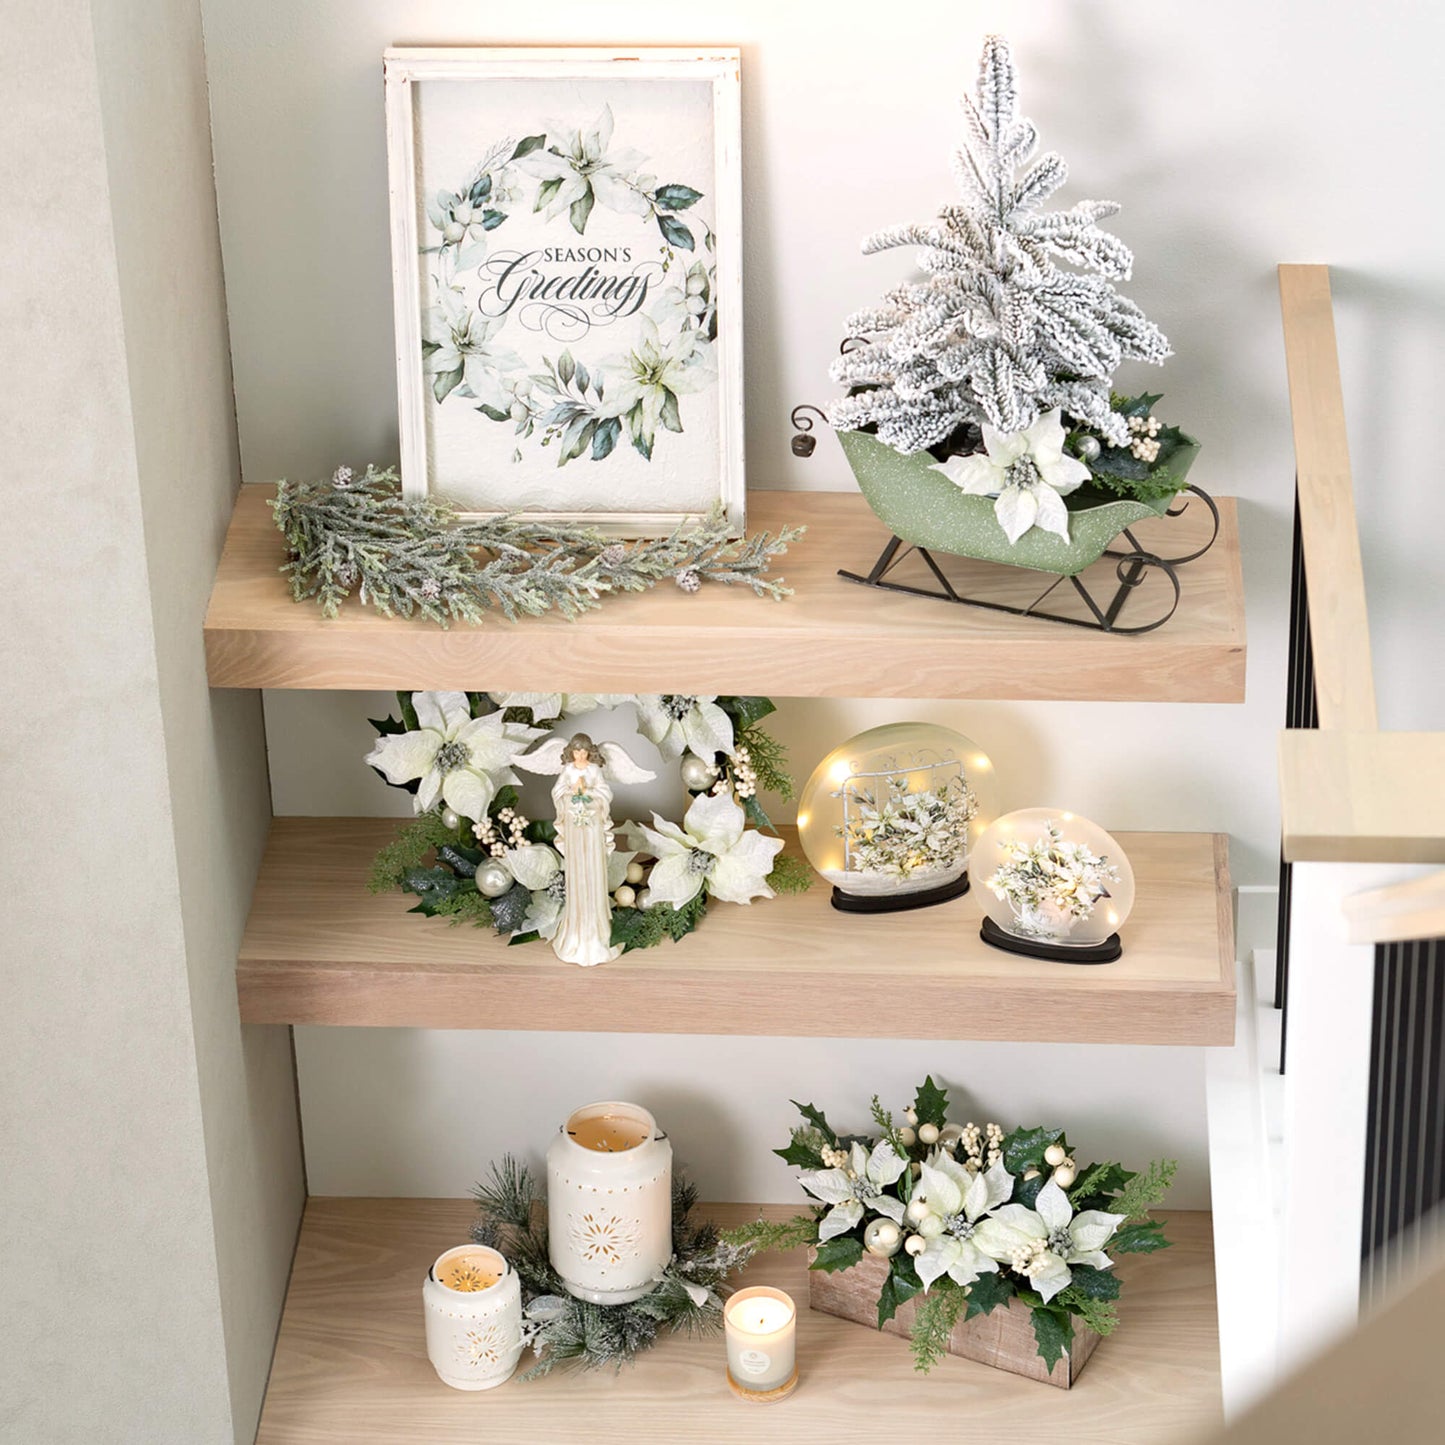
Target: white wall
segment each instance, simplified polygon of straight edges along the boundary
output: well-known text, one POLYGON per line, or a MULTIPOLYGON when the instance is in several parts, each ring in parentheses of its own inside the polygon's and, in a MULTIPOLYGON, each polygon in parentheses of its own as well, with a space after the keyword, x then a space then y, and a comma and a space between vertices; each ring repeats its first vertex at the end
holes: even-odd
MULTIPOLYGON (((387 43, 736 41, 743 45, 748 466, 753 487, 842 488, 852 485, 830 441, 807 463, 789 454, 787 412, 796 400, 822 400, 844 315, 900 278, 896 260, 860 257, 857 239, 882 223, 926 217, 951 194, 946 158, 958 132, 954 97, 970 80, 981 33, 1001 27, 1013 36, 1028 110, 1078 178, 1064 196, 1112 196, 1126 205, 1116 227, 1140 257, 1131 292, 1170 335, 1178 355, 1165 370, 1120 378, 1166 390, 1165 408, 1206 443, 1195 477, 1212 491, 1240 496, 1250 635, 1249 700, 1241 706, 789 702, 777 722, 801 770, 859 726, 917 713, 962 727, 996 757, 1008 803, 1065 802, 1111 827, 1229 830, 1237 881, 1269 885, 1278 855, 1272 734, 1281 722, 1292 464, 1274 277, 1280 259, 1334 262, 1381 664, 1382 713, 1389 726, 1431 726, 1441 715, 1442 683, 1414 661, 1401 626, 1422 596, 1411 567, 1433 573, 1439 506, 1429 471, 1445 274, 1435 243, 1438 200, 1423 179, 1443 137, 1434 44, 1444 23, 1428 5, 1397 3, 1332 12, 1326 26, 1311 0, 1153 4, 922 0, 894 14, 872 3, 664 5, 656 0, 559 0, 539 11, 430 0, 401 7, 381 0, 206 0, 217 168, 244 473, 249 480, 322 474, 342 460, 391 459, 396 447, 379 53, 387 43)), ((500 1069, 497 1040, 391 1039, 349 1032, 299 1038, 312 1189, 432 1188, 443 1162, 413 1149, 451 1097, 505 1095, 534 1134, 551 1126, 574 1094, 500 1069), (374 1167, 359 1167, 347 1144, 373 1123, 354 1095, 322 1085, 326 1070, 359 1079, 398 1049, 423 1061, 437 1088, 367 1137, 374 1167)), ((268 698, 268 725, 277 812, 375 811, 383 806, 360 765, 368 699, 296 694, 268 698)), ((788 1046, 822 1099, 858 1097, 873 1086, 851 1071, 849 1050, 788 1046)), ((1158 1054, 1114 1051, 1097 1086, 1159 1099, 1158 1054)), ((992 1051, 991 1095, 1021 1101, 1053 1052, 992 1051)), ((766 1079, 758 1099, 787 1096, 775 1045, 734 1040, 717 1059, 729 1058, 766 1079)), ((1181 1088, 1172 1126, 1185 1154, 1202 1157, 1203 1112, 1192 1071, 1181 1088)), ((613 1045, 533 1035, 534 1058, 579 1057, 602 1076, 613 1045)), ((892 1044, 879 1054, 899 1076, 930 1066, 932 1056, 892 1044)), ((772 1139, 771 1114, 748 1112, 743 1124, 756 1152, 772 1139)), ((1058 1101, 1088 1120, 1096 1111, 1093 1080, 1058 1101)), ((1184 1194, 1200 1196, 1203 1170, 1186 1174, 1184 1194)))

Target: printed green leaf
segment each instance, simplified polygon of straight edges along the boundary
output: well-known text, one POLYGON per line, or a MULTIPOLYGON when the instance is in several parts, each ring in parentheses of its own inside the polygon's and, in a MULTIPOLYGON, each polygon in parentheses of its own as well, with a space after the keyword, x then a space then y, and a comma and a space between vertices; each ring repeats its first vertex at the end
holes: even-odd
POLYGON ((551 202, 561 187, 562 181, 560 177, 544 181, 539 187, 534 206, 534 212, 538 212, 546 208, 551 202))
POLYGON ((575 369, 576 386, 581 393, 586 391, 590 381, 590 374, 583 362, 577 361, 575 369))
POLYGON ((493 179, 490 173, 485 173, 476 180, 470 189, 468 199, 474 207, 481 204, 490 196, 493 186, 493 179))
POLYGON ((453 389, 461 383, 464 374, 461 366, 450 371, 437 374, 433 379, 433 392, 437 403, 443 402, 453 389))
POLYGON ((863 1253, 862 1241, 855 1236, 843 1235, 820 1243, 816 1248, 816 1258, 809 1268, 823 1272, 835 1272, 849 1268, 858 1263, 863 1253))
POLYGON ((661 209, 673 211, 682 210, 690 207, 702 198, 702 193, 686 185, 679 183, 669 183, 657 188, 653 196, 654 203, 661 209))
POLYGON ((664 400, 659 415, 660 422, 665 429, 678 433, 682 432, 683 428, 681 423, 677 396, 671 389, 663 387, 664 400))
POLYGON ((575 361, 568 350, 564 350, 558 360, 556 368, 557 373, 564 384, 570 383, 575 373, 576 367, 575 361))
POLYGON ((545 134, 525 136, 517 145, 508 160, 516 160, 532 153, 545 145, 545 134))
POLYGON ((620 435, 621 425, 619 418, 612 417, 602 420, 594 434, 592 442, 592 460, 599 461, 611 454, 620 435))
POLYGON ((691 251, 695 249, 693 234, 689 228, 673 217, 659 212, 657 216, 658 225, 664 237, 671 245, 691 251))
POLYGON ((829 1124, 823 1112, 811 1103, 804 1104, 792 1099, 793 1105, 806 1120, 820 1131, 828 1140, 830 1144, 836 1146, 838 1141, 838 1136, 829 1124))
POLYGON ((498 422, 504 422, 508 420, 508 413, 500 410, 486 403, 480 403, 476 409, 492 420, 498 422))
POLYGON ((948 1097, 946 1091, 935 1084, 930 1075, 917 1090, 913 1106, 920 1123, 930 1123, 940 1128, 945 1124, 948 1105, 948 1097))
POLYGON ((488 208, 483 211, 482 222, 484 231, 490 231, 501 225, 507 218, 506 213, 493 209, 488 208))
POLYGON ((1051 1369, 1071 1346, 1073 1337, 1072 1320, 1066 1311, 1048 1306, 1033 1308, 1031 1315, 1038 1354, 1051 1369))
POLYGON ((595 203, 595 196, 590 184, 582 195, 572 203, 569 209, 569 217, 574 230, 580 235, 585 234, 586 226, 595 203))

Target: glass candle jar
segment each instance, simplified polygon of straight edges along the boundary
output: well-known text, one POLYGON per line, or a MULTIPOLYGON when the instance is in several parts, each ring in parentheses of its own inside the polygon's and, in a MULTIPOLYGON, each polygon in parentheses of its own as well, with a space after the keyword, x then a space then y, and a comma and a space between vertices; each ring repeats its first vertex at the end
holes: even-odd
POLYGON ((739 1290, 724 1305, 724 1323, 729 1385, 738 1396, 757 1402, 781 1398, 792 1390, 797 1381, 795 1349, 796 1307, 788 1294, 772 1287, 757 1286, 739 1290))
POLYGON ((485 1390, 503 1383, 514 1373, 521 1351, 522 1310, 519 1280, 501 1253, 482 1245, 462 1245, 447 1251, 436 1260, 423 1285, 427 1355, 442 1382, 460 1390, 485 1390))
POLYGON ((572 1295, 595 1304, 630 1303, 650 1291, 672 1258, 672 1147, 648 1111, 631 1103, 607 1101, 586 1105, 572 1113, 549 1148, 547 1158, 548 1184, 549 1258, 572 1295))

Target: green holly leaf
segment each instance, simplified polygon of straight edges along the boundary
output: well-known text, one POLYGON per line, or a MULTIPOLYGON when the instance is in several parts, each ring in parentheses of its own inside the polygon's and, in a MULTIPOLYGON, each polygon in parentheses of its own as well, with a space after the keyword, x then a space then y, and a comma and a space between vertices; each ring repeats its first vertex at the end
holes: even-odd
POLYGON ((809 1268, 823 1272, 835 1272, 847 1269, 858 1263, 863 1253, 862 1241, 852 1234, 832 1238, 817 1245, 815 1259, 809 1268))
POLYGON ((1002 1149, 1005 1167, 1011 1174, 1018 1175, 1030 1167, 1043 1169, 1045 1149, 1063 1139, 1063 1130, 1039 1128, 1029 1130, 1019 1128, 1004 1138, 1002 1149))
POLYGON ((1072 1277, 1071 1287, 1090 1299, 1113 1300, 1119 1297, 1121 1290, 1121 1282, 1113 1272, 1079 1264, 1070 1265, 1072 1277))
POLYGON ((474 877, 477 867, 483 860, 486 855, 481 850, 458 845, 447 844, 437 848, 437 857, 444 864, 450 867, 460 876, 466 878, 474 877))
POLYGON ((1114 1161, 1090 1165, 1078 1171, 1078 1182, 1067 1193, 1076 1212, 1090 1208, 1105 1208, 1110 1197, 1127 1184, 1135 1175, 1114 1161))
POLYGON ((914 1268, 911 1257, 900 1252, 890 1258, 890 1269, 880 1292, 878 1307, 878 1326, 880 1330, 896 1313, 898 1308, 923 1290, 914 1268))
POLYGON ((988 1314, 1001 1305, 1007 1306, 1014 1293, 1013 1286, 1002 1272, 989 1272, 981 1275, 970 1285, 965 1319, 988 1314))
POLYGON ((717 698, 717 703, 733 720, 737 731, 751 726, 776 711, 776 705, 766 697, 746 695, 736 696, 729 695, 717 698))
POLYGON ((1113 1253, 1149 1253, 1171 1247, 1171 1242, 1163 1237, 1164 1221, 1149 1219, 1126 1225, 1117 1232, 1108 1243, 1108 1249, 1113 1253))
POLYGON ((743 800, 743 804, 745 815, 750 823, 757 828, 768 829, 772 827, 771 819, 758 801, 756 796, 752 795, 743 800))
POLYGON ((672 245, 692 252, 695 248, 693 234, 689 228, 670 215, 658 213, 656 220, 663 236, 672 245))
POLYGON ((811 1170, 824 1168, 822 1159, 815 1145, 808 1138, 806 1129, 796 1129, 793 1133, 790 1143, 786 1148, 771 1151, 792 1167, 811 1170))
POLYGON ((1072 1319, 1066 1311, 1056 1307, 1041 1306, 1033 1309, 1031 1315, 1038 1354, 1051 1369, 1072 1345, 1073 1333, 1072 1319))
POLYGON ((948 1097, 945 1090, 937 1086, 929 1076, 917 1090, 913 1106, 918 1118, 919 1123, 930 1123, 941 1129, 946 1121, 946 1113, 948 1105, 948 1097))
POLYGON ((510 934, 520 927, 531 903, 531 892, 522 883, 516 883, 506 893, 491 901, 491 912, 493 924, 499 933, 510 934))
POLYGON ((689 208, 702 198, 702 193, 680 183, 669 183, 657 188, 653 195, 653 202, 661 209, 675 211, 689 208))
POLYGON ((401 889, 418 897, 419 902, 411 911, 434 917, 446 902, 460 892, 476 890, 471 880, 462 878, 446 866, 408 868, 402 873, 401 889))
POLYGON ((829 1124, 824 1114, 812 1104, 804 1104, 791 1100, 794 1106, 806 1120, 819 1130, 831 1144, 836 1147, 838 1142, 838 1136, 829 1124))
POLYGON ((1019 1203, 1030 1209, 1035 1207, 1038 1193, 1049 1180, 1050 1176, 1048 1172, 1039 1172, 1032 1179, 1016 1178, 1013 1192, 1009 1202, 1019 1203))

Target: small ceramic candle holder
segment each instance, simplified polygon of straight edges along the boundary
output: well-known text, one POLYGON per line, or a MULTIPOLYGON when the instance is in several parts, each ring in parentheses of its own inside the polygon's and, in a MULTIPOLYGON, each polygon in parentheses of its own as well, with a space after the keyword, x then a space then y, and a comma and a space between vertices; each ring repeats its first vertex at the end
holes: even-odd
POLYGON ((442 1382, 460 1390, 485 1390, 504 1383, 515 1371, 522 1347, 522 1316, 519 1280, 499 1251, 480 1245, 462 1245, 444 1252, 431 1268, 423 1285, 427 1355, 442 1382))
POLYGON ((724 1308, 728 1384, 736 1396, 751 1403, 769 1403, 786 1397, 798 1384, 795 1355, 796 1309, 792 1298, 781 1290, 761 1285, 739 1290, 727 1302, 724 1308))

